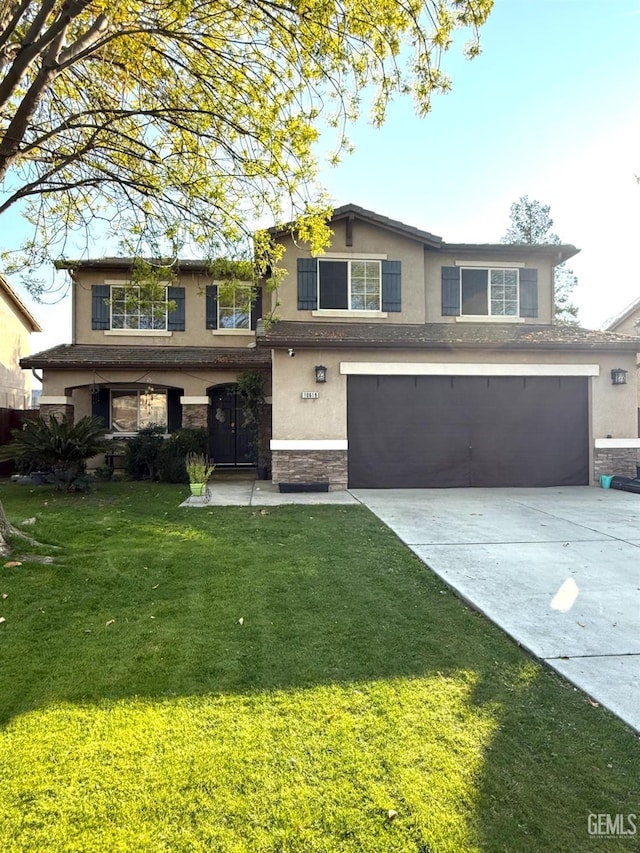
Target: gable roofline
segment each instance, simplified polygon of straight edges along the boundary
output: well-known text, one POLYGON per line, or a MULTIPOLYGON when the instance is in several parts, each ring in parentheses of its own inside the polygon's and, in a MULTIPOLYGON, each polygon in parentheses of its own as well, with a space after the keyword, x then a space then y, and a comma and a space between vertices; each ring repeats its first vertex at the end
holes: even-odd
POLYGON ((554 265, 560 264, 582 251, 571 244, 490 243, 442 243, 442 251, 468 253, 496 253, 503 257, 512 258, 520 258, 524 253, 535 256, 556 258, 554 265))
POLYGON ((12 289, 4 275, 0 274, 0 288, 21 318, 24 324, 30 332, 42 332, 42 329, 38 322, 21 300, 15 291, 12 289))
MULTIPOLYGON (((631 317, 631 315, 637 312, 640 320, 640 297, 630 304, 619 314, 605 326, 605 331, 616 331, 617 327, 631 317)), ((638 335, 640 335, 640 329, 639 327, 638 335)))
MULTIPOLYGON (((346 220, 351 217, 386 230, 417 241, 431 248, 437 249, 441 247, 442 243, 441 237, 374 212, 351 203, 334 208, 329 223, 346 220)), ((266 230, 273 237, 283 236, 290 233, 294 225, 293 221, 281 226, 274 226, 266 230)))

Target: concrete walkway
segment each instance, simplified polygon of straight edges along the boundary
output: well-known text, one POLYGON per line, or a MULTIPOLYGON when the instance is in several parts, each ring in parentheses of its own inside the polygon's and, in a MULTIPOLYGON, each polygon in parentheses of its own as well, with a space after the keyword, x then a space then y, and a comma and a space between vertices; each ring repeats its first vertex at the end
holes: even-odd
POLYGON ((539 489, 357 490, 351 492, 397 534, 435 573, 530 652, 547 663, 598 702, 640 732, 640 495, 591 487, 539 489))
POLYGON ((349 504, 356 505, 359 501, 347 491, 295 493, 280 493, 278 487, 269 481, 232 477, 224 479, 214 479, 207 488, 207 498, 189 497, 180 506, 184 507, 229 506, 269 506, 293 504, 349 504))
POLYGON ((287 504, 364 504, 397 534, 404 543, 457 593, 527 649, 640 732, 640 495, 591 487, 524 489, 365 490, 281 494, 270 481, 231 478, 212 482, 207 500, 190 497, 182 507, 246 506, 271 506, 287 504))

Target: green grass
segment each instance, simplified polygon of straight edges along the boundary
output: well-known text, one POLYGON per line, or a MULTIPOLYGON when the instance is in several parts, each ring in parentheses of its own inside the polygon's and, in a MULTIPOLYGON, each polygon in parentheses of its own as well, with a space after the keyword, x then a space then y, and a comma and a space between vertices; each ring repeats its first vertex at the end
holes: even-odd
POLYGON ((598 839, 588 836, 588 813, 639 813, 639 740, 618 720, 527 656, 497 629, 462 604, 364 507, 312 507, 179 509, 184 488, 131 483, 102 485, 87 497, 54 495, 49 489, 0 485, 0 498, 13 522, 36 516, 32 532, 40 541, 58 545, 55 566, 29 562, 0 570, 0 690, 0 837, 3 853, 31 851, 167 851, 327 853, 430 853, 637 850, 637 838, 598 839))

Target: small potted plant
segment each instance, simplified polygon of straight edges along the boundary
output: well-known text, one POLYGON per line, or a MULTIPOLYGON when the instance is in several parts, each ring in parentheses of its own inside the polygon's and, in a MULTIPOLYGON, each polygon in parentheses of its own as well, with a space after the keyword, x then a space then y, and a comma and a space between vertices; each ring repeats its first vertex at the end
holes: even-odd
POLYGON ((205 495, 207 482, 213 473, 215 466, 213 462, 203 454, 189 453, 185 458, 185 463, 190 485, 191 494, 195 496, 201 496, 205 495))

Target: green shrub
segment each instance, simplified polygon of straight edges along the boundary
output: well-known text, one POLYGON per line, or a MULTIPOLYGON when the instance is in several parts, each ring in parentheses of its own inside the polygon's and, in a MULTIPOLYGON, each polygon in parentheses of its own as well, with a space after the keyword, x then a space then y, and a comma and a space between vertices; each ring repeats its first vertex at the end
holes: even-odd
POLYGON ((163 437, 165 431, 163 426, 151 425, 140 430, 136 436, 126 440, 125 469, 132 478, 137 480, 150 479, 158 479, 158 461, 165 441, 163 437))
POLYGON ((86 474, 86 460, 104 451, 106 446, 104 439, 104 426, 101 418, 85 417, 73 424, 64 415, 60 421, 54 416, 47 419, 39 416, 25 420, 22 429, 12 430, 12 442, 0 448, 0 461, 13 459, 23 471, 45 470, 50 473, 50 479, 60 491, 75 491, 87 489, 92 480, 86 474))
POLYGON ((206 455, 208 444, 208 431, 204 428, 185 428, 172 433, 164 443, 158 459, 158 471, 160 480, 164 482, 177 483, 187 483, 188 479, 185 462, 185 457, 190 453, 206 455))

